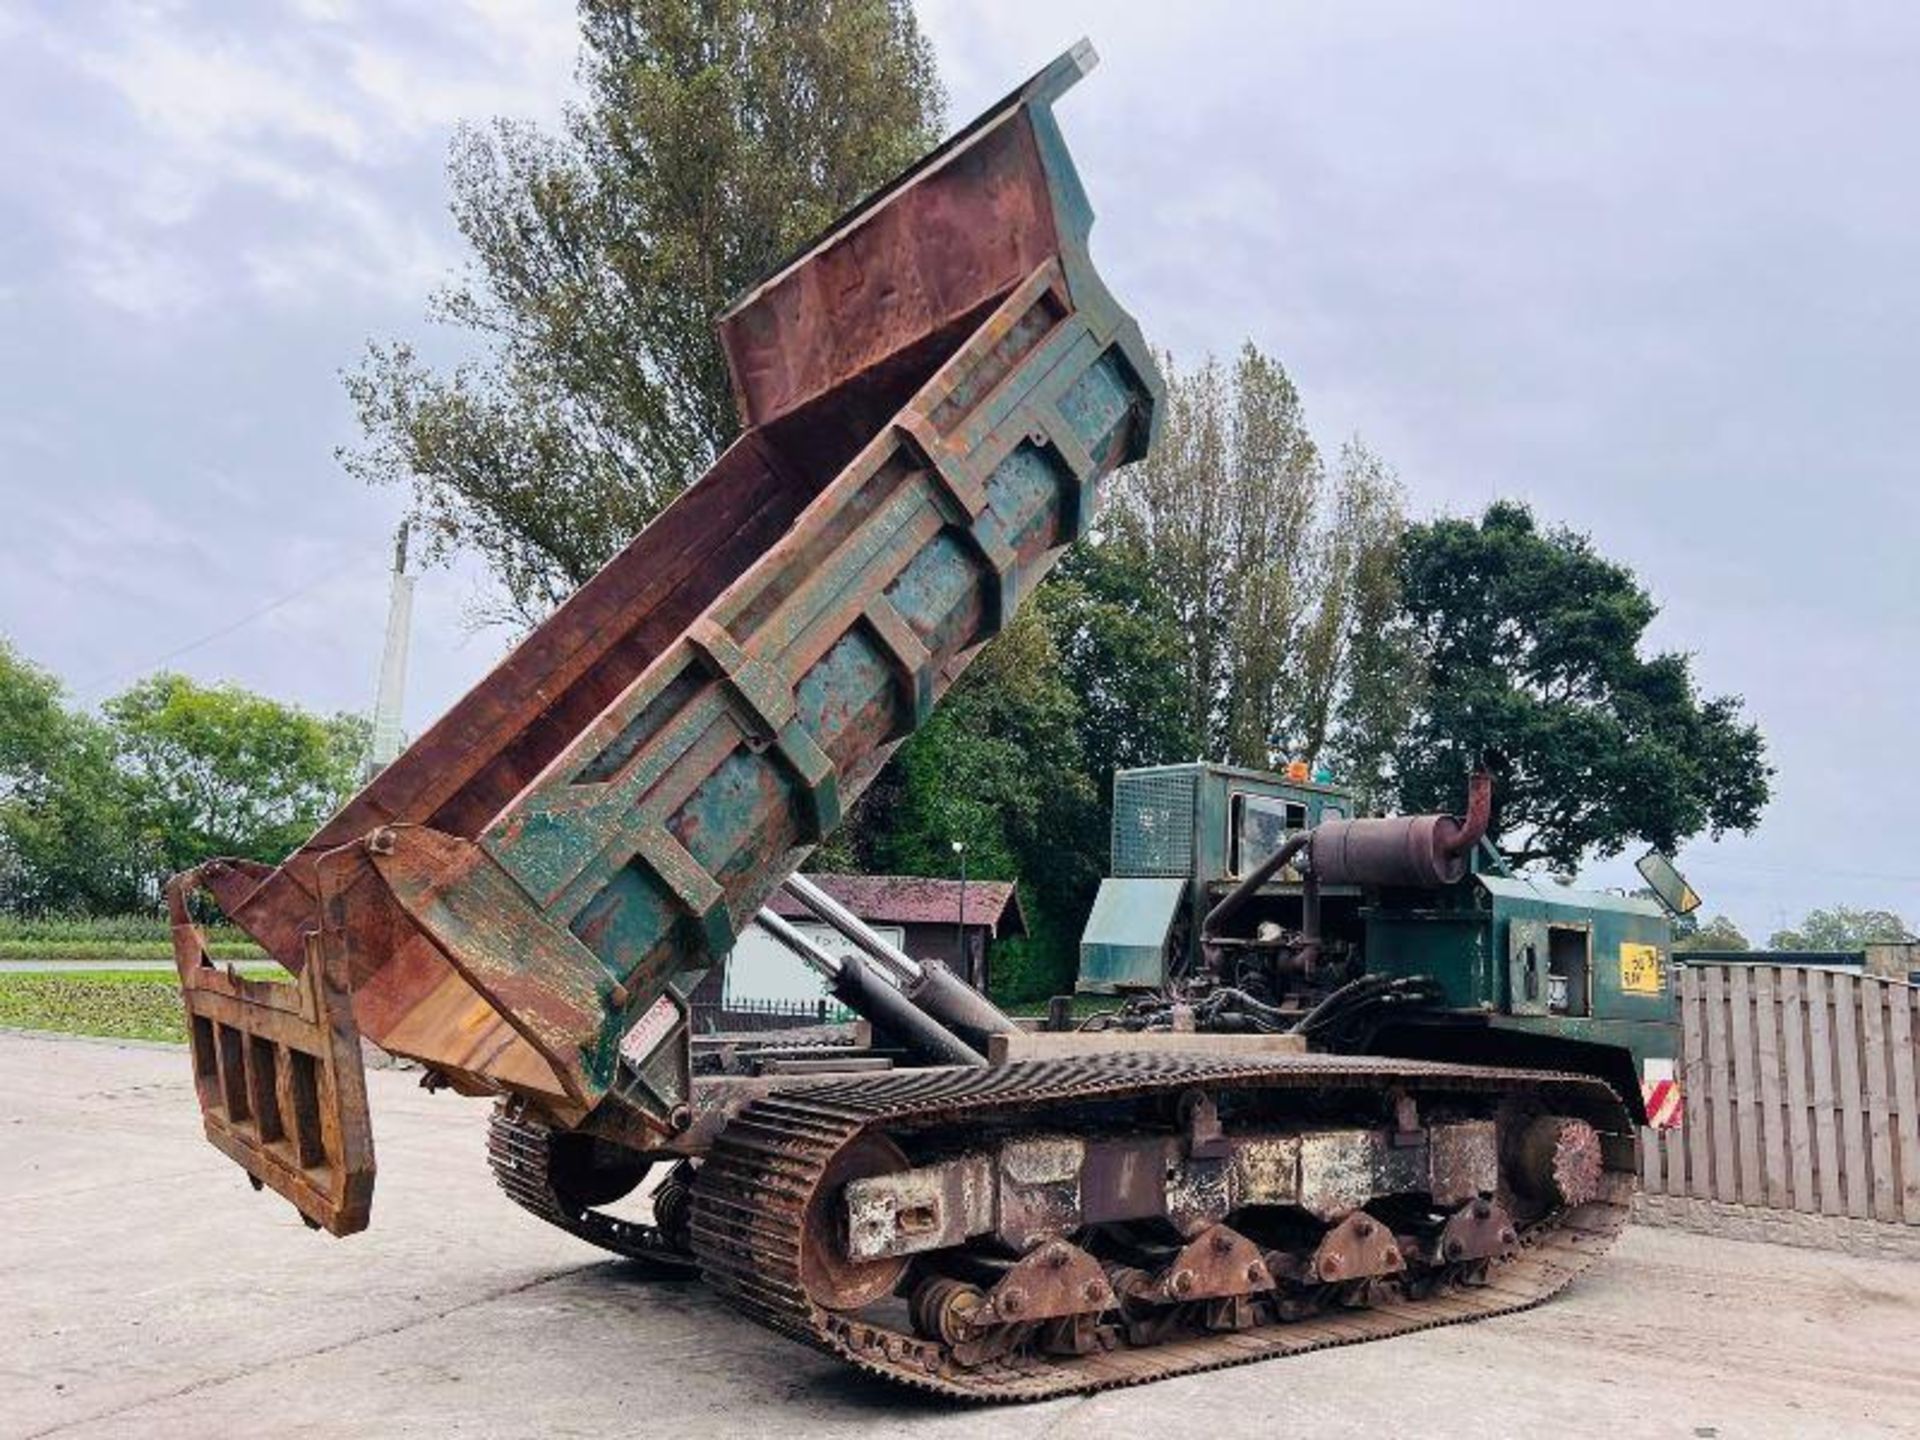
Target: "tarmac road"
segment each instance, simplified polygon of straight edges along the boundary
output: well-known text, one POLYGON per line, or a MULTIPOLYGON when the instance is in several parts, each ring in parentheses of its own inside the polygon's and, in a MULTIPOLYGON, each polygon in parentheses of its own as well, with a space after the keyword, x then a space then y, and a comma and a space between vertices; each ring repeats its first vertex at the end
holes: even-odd
POLYGON ((251 1192, 239 1172, 202 1141, 181 1050, 0 1034, 0 1436, 208 1436, 244 1434, 676 1437, 714 1435, 1162 1437, 1489 1437, 1559 1435, 1714 1437, 1920 1435, 1920 1267, 1637 1228, 1563 1297, 1533 1313, 1042 1406, 981 1411, 928 1402, 867 1380, 735 1318, 698 1285, 657 1285, 516 1210, 494 1192, 483 1159, 484 1104, 422 1093, 406 1072, 369 1073, 381 1170, 372 1231, 343 1242, 308 1233, 286 1204, 251 1192))

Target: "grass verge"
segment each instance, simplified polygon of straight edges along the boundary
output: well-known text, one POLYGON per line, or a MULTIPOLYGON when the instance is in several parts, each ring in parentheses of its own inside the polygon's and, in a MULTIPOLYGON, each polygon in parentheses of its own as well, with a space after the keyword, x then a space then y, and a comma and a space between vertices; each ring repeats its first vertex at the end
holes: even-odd
MULTIPOLYGON (((0 960, 57 960, 110 961, 144 959, 164 960, 172 957, 171 930, 165 916, 155 913, 96 916, 20 916, 0 914, 0 960)), ((202 927, 211 952, 216 960, 265 960, 264 952, 243 932, 227 922, 202 927)))
MULTIPOLYGON (((89 962, 128 960, 169 960, 173 958, 171 941, 66 939, 0 939, 0 960, 55 960, 89 962)), ((211 941, 208 948, 215 959, 241 961, 264 960, 264 951, 249 941, 211 941)))
MULTIPOLYGON (((176 977, 169 972, 141 972, 82 970, 66 973, 0 974, 0 1026, 117 1038, 186 1043, 186 1025, 176 977)), ((285 975, 276 965, 242 967, 242 973, 259 979, 285 975)))

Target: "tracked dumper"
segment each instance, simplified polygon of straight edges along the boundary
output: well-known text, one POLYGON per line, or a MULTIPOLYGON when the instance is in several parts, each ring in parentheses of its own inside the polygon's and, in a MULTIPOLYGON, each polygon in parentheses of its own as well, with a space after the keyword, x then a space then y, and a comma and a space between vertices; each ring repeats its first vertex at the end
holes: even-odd
MULTIPOLYGON (((1621 1224, 1633 1174, 1633 1104, 1590 1072, 1319 1050, 1314 1025, 1196 1034, 1181 1022, 1097 1033, 1029 1033, 940 966, 904 956, 794 872, 1093 515, 1101 479, 1147 450, 1162 389, 1152 355, 1089 263, 1087 205, 1051 107, 1092 61, 1085 45, 1062 57, 740 300, 718 321, 746 429, 709 472, 280 867, 216 860, 176 879, 168 892, 206 1136, 316 1227, 344 1236, 367 1225, 375 1171, 360 1039, 418 1063, 431 1087, 495 1100, 490 1159, 505 1193, 535 1215, 656 1273, 696 1272, 753 1320, 883 1377, 967 1400, 1023 1400, 1121 1385, 1501 1313, 1545 1299, 1601 1251, 1621 1224), (695 1036, 688 996, 756 917, 864 1020, 783 1040, 695 1036), (292 983, 251 982, 211 963, 194 919, 202 892, 291 972, 292 983), (763 906, 783 884, 855 944, 834 956, 763 906), (609 1211, 652 1179, 650 1222, 609 1211)), ((1313 842, 1361 885, 1458 870, 1475 822, 1432 816, 1318 827, 1313 842)))

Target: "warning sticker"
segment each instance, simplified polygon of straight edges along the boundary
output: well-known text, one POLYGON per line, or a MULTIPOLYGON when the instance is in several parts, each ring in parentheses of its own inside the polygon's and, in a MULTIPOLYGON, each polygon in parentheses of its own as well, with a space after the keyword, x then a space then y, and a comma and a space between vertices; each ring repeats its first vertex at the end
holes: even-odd
POLYGON ((678 1012, 670 997, 663 993, 630 1029, 620 1042, 620 1055, 637 1071, 644 1061, 674 1029, 678 1019, 678 1012))
POLYGON ((1683 1096, 1676 1075, 1673 1060, 1648 1058, 1642 1064, 1643 1101, 1650 1125, 1659 1129, 1679 1128, 1683 1122, 1684 1110, 1683 1096))
POLYGON ((1656 995, 1662 993, 1665 979, 1660 950, 1657 945, 1623 942, 1619 948, 1620 987, 1623 992, 1656 995))
POLYGON ((1677 1128, 1681 1125, 1684 1111, 1681 1092, 1677 1081, 1669 1079, 1654 1082, 1643 1087, 1643 1100, 1650 1125, 1659 1129, 1677 1128))

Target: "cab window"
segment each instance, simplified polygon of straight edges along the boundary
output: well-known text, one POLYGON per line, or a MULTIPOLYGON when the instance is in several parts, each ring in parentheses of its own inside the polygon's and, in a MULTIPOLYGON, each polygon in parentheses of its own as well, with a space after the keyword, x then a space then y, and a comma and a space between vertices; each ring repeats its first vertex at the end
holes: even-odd
POLYGON ((1234 796, 1232 809, 1233 831, 1231 848, 1232 874, 1246 875, 1282 845, 1288 836, 1306 828, 1308 821, 1307 806, 1302 802, 1280 798, 1241 793, 1234 796))

